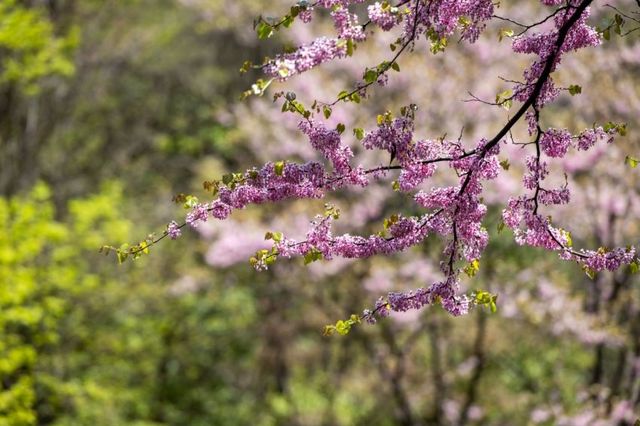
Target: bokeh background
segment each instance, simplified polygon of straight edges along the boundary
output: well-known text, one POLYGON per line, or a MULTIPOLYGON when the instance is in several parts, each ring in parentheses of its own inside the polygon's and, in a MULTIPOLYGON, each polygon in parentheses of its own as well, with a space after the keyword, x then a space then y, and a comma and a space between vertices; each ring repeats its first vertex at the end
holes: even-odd
MULTIPOLYGON (((362 310, 387 291, 416 288, 437 278, 440 244, 437 240, 398 256, 353 262, 339 260, 304 266, 300 260, 281 261, 265 272, 255 272, 247 262, 255 250, 268 246, 263 238, 267 229, 301 236, 324 202, 292 201, 276 206, 253 207, 153 248, 151 255, 122 265, 97 253, 99 246, 139 240, 186 213, 170 199, 180 191, 206 198, 200 182, 269 161, 315 158, 291 114, 284 116, 268 96, 240 101, 239 96, 260 74, 239 75, 238 70, 246 58, 254 61, 332 30, 321 18, 259 43, 251 24, 256 15, 282 15, 291 4, 284 0, 0 0, 0 425, 631 425, 640 411, 640 280, 627 270, 600 274, 592 281, 575 265, 560 262, 554 254, 515 246, 509 231, 497 232, 506 197, 521 191, 521 162, 527 148, 505 148, 512 167, 485 194, 491 210, 485 222, 492 239, 477 276, 463 284, 499 293, 497 314, 476 310, 466 317, 452 318, 438 308, 398 315, 373 326, 359 326, 346 337, 322 337, 323 326, 362 310)), ((573 205, 548 213, 572 231, 575 246, 610 246, 637 243, 640 232, 639 172, 625 165, 625 156, 640 154, 640 41, 636 33, 567 59, 556 79, 584 87, 581 96, 565 96, 544 110, 544 123, 577 131, 609 120, 626 122, 630 133, 618 143, 552 164, 561 177, 566 171, 573 193, 573 205)), ((512 55, 507 39, 498 43, 499 22, 473 46, 452 43, 444 54, 432 55, 424 44, 400 61, 401 71, 357 108, 347 105, 335 109, 331 122, 372 128, 377 114, 418 103, 417 132, 422 138, 461 134, 468 143, 493 133, 506 119, 508 111, 465 101, 470 93, 491 100, 508 85, 498 77, 518 78, 530 58, 512 55)), ((358 49, 353 60, 335 62, 272 89, 295 91, 301 101, 328 100, 357 80, 364 68, 388 57, 393 35, 380 34, 358 49)), ((391 191, 389 181, 362 190, 331 195, 331 201, 343 211, 340 226, 353 233, 375 232, 391 213, 413 210, 409 196, 391 191)), ((545 12, 535 2, 504 2, 498 13, 531 22, 545 12)), ((597 22, 612 18, 612 11, 603 7, 591 17, 597 22)), ((382 160, 357 148, 353 148, 373 165, 382 160)), ((636 3, 621 1, 613 4, 629 9, 636 3)), ((513 136, 526 141, 523 128, 513 136)), ((436 181, 451 179, 445 172, 436 181)))

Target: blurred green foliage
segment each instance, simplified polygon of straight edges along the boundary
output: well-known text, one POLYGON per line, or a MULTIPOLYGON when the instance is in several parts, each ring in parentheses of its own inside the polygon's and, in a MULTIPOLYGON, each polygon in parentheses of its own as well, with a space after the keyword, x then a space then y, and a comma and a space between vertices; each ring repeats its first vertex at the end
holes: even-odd
POLYGON ((87 250, 92 250, 97 242, 113 236, 121 238, 128 236, 129 222, 120 218, 116 207, 121 201, 122 192, 119 186, 109 185, 100 193, 88 198, 70 202, 67 223, 55 221, 49 190, 44 184, 37 184, 30 193, 9 199, 0 199, 0 219, 3 224, 3 231, 0 235, 0 328, 0 372, 5 390, 1 393, 0 412, 0 424, 29 425, 38 423, 39 416, 35 409, 35 405, 45 404, 44 412, 52 410, 67 397, 64 380, 47 366, 52 362, 51 351, 70 343, 62 326, 76 307, 74 301, 105 284, 105 278, 92 269, 91 263, 96 261, 96 256, 87 255, 87 250), (45 397, 44 401, 36 400, 45 397))
POLYGON ((37 8, 28 8, 13 0, 1 0, 0 5, 0 50, 3 54, 1 64, 0 83, 14 82, 28 95, 36 95, 40 88, 40 79, 55 75, 70 77, 75 71, 75 65, 73 61, 73 54, 78 42, 79 32, 77 27, 72 28, 68 33, 61 37, 56 35, 54 27, 43 11, 37 8))

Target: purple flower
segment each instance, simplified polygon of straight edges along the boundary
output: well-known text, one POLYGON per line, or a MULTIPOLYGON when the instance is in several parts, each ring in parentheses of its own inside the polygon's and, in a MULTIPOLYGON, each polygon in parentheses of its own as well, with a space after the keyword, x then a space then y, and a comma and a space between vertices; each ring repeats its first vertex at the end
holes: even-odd
POLYGON ((173 240, 174 240, 181 236, 181 230, 179 226, 176 221, 171 221, 167 226, 166 232, 169 237, 173 240))

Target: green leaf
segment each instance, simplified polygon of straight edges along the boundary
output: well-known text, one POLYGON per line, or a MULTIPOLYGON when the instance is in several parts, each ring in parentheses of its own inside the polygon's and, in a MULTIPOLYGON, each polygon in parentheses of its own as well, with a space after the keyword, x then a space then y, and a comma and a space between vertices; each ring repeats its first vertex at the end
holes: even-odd
POLYGON ((391 68, 396 71, 399 72, 400 72, 400 67, 398 63, 394 61, 391 65, 391 68))
POLYGON ((604 130, 607 132, 613 131, 617 133, 621 136, 626 136, 627 132, 627 127, 626 123, 607 122, 604 127, 604 130))
POLYGON ((584 267, 583 265, 583 270, 588 277, 593 280, 596 276, 596 272, 592 269, 588 267, 585 265, 584 267))
POLYGON ((284 171, 285 162, 283 161, 279 161, 275 163, 274 164, 274 171, 277 176, 282 176, 284 171))
POLYGON ((198 204, 198 198, 192 195, 187 195, 185 198, 185 203, 184 201, 183 207, 186 209, 190 209, 194 207, 198 204))
POLYGON ((513 37, 514 33, 513 29, 503 28, 499 30, 499 34, 498 35, 499 41, 501 41, 506 37, 513 37))
POLYGON ((265 39, 270 38, 273 34, 273 30, 272 26, 267 23, 263 21, 261 21, 258 25, 256 29, 257 33, 259 39, 265 39))
POLYGON ((439 52, 444 51, 446 47, 448 42, 446 37, 441 37, 431 41, 430 51, 435 55, 439 52))
POLYGON ((324 259, 323 258, 323 254, 318 249, 314 248, 313 248, 306 253, 305 252, 304 259, 304 264, 307 265, 316 261, 324 259))
POLYGON ((241 74, 242 73, 244 73, 248 72, 253 65, 251 61, 245 61, 240 69, 241 74))
POLYGON ((335 328, 337 332, 341 335, 345 335, 349 333, 351 326, 349 322, 341 320, 340 320, 336 322, 335 328))
POLYGON ((341 134, 344 132, 346 127, 345 126, 343 123, 338 123, 338 125, 336 127, 336 131, 341 134))
POLYGON ((378 77, 378 72, 374 69, 367 69, 363 75, 363 78, 365 82, 370 84, 376 81, 378 77))
POLYGON ((640 265, 637 263, 639 262, 634 261, 629 264, 630 270, 631 273, 634 274, 638 273, 639 269, 640 271, 640 265))
POLYGON ((497 302, 498 294, 492 294, 486 291, 482 290, 476 290, 472 295, 473 302, 477 305, 485 306, 489 308, 492 313, 495 313, 497 310, 497 302))
POLYGON ((325 336, 331 336, 335 333, 336 329, 337 328, 333 325, 327 325, 324 327, 323 334, 325 336))
POLYGON ((582 93, 582 87, 578 85, 570 85, 568 89, 569 93, 573 96, 582 93))
POLYGON ((470 278, 476 275, 476 274, 479 270, 480 262, 476 259, 471 262, 471 263, 467 265, 464 269, 465 274, 469 276, 470 278))
POLYGON ((265 236, 265 240, 273 240, 274 242, 278 242, 282 241, 283 235, 283 233, 279 232, 266 232, 265 236))
POLYGON ((458 20, 458 23, 464 27, 466 28, 467 27, 471 24, 471 20, 468 17, 464 16, 460 16, 458 20))
POLYGON ((635 157, 626 156, 625 159, 625 164, 629 165, 632 168, 636 168, 640 163, 640 159, 634 158, 635 157))
POLYGON ((346 53, 348 56, 352 56, 354 52, 355 48, 355 44, 354 44, 353 40, 349 39, 348 41, 347 39, 346 50, 347 48, 346 53))
POLYGON ((362 140, 364 138, 365 134, 365 132, 363 128, 355 128, 354 127, 353 132, 355 136, 358 140, 362 140))
POLYGON ((330 106, 326 105, 324 106, 323 107, 323 114, 326 119, 327 119, 331 116, 332 112, 332 110, 330 106))
POLYGON ((340 215, 340 209, 335 207, 334 205, 327 203, 325 206, 324 217, 331 217, 336 220, 339 219, 340 215))
POLYGON ((148 241, 142 241, 139 245, 140 252, 146 254, 150 253, 149 252, 149 244, 146 242, 148 241))
POLYGON ((384 229, 387 230, 392 226, 397 223, 399 219, 399 215, 397 214, 392 214, 389 218, 385 219, 383 223, 384 229))
POLYGON ((602 33, 604 39, 608 41, 610 40, 610 29, 608 28, 606 28, 602 33))
POLYGON ((621 15, 617 14, 614 17, 614 32, 620 36, 622 32, 622 28, 625 22, 621 15))
POLYGON ((509 160, 508 159, 504 159, 499 162, 500 166, 505 170, 509 170, 510 166, 509 160))
POLYGON ((285 28, 289 28, 293 23, 294 22, 294 18, 292 15, 288 15, 283 19, 282 24, 285 28))
POLYGON ((391 123, 393 119, 393 114, 389 111, 387 111, 383 114, 379 114, 376 118, 378 126, 380 126, 384 124, 389 124, 391 123))
POLYGON ((566 239, 566 243, 568 247, 572 247, 573 245, 571 233, 567 231, 563 230, 562 231, 566 239))
POLYGON ((120 248, 116 250, 118 261, 121 265, 126 260, 129 254, 129 245, 125 243, 120 246, 120 248))
POLYGON ((500 105, 507 110, 511 108, 512 104, 512 102, 511 98, 513 94, 512 90, 508 89, 497 94, 496 97, 495 103, 500 105))

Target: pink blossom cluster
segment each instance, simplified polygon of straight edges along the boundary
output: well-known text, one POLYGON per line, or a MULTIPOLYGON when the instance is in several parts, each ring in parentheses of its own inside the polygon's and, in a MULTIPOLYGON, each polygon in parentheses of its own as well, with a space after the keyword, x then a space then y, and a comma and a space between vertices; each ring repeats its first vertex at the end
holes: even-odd
POLYGON ((538 157, 532 155, 526 157, 525 161, 526 167, 526 172, 523 177, 524 188, 531 190, 534 190, 538 187, 539 183, 547 177, 549 173, 548 166, 546 162, 540 160, 538 157))
POLYGON ((177 222, 175 221, 171 221, 167 226, 166 232, 169 237, 174 240, 181 236, 181 230, 177 222))
MULTIPOLYGON (((531 197, 523 196, 512 198, 503 212, 503 222, 514 231, 515 239, 518 244, 539 247, 554 251, 559 251, 562 259, 575 261, 592 271, 613 270, 636 260, 636 252, 634 247, 623 248, 573 251, 570 233, 551 225, 551 218, 542 216, 538 210, 540 205, 558 205, 570 203, 570 192, 566 184, 562 188, 552 189, 543 188, 540 183, 549 175, 548 165, 537 156, 527 156, 526 161, 527 171, 523 178, 524 187, 534 192, 531 197)), ((574 144, 577 150, 588 150, 601 138, 611 142, 613 137, 613 130, 605 131, 601 126, 585 130, 575 138, 566 130, 549 129, 543 132, 539 127, 538 114, 529 115, 534 122, 533 128, 538 129, 538 136, 534 142, 539 145, 541 151, 550 157, 562 158, 566 155, 570 146, 574 144)))
MULTIPOLYGON (((186 222, 190 227, 196 228, 199 224, 199 223, 207 221, 209 214, 209 203, 202 203, 204 204, 199 204, 193 207, 191 211, 187 214, 186 218, 186 222)), ((170 224, 167 228, 171 227, 172 233, 176 235, 175 229, 170 224)))
POLYGON ((362 141, 362 145, 368 150, 376 149, 385 150, 399 158, 405 158, 413 135, 413 123, 409 120, 405 118, 397 118, 389 122, 380 123, 377 129, 367 133, 362 141))
POLYGON ((485 27, 487 22, 492 18, 494 10, 494 3, 490 0, 461 1, 457 0, 437 0, 429 2, 414 1, 410 7, 411 12, 406 20, 405 31, 405 37, 415 32, 422 33, 431 30, 441 37, 451 36, 456 30, 461 29, 462 39, 472 43, 476 41, 479 35, 485 27), (417 22, 417 28, 413 25, 417 22))
MULTIPOLYGON (((561 29, 573 16, 577 7, 572 5, 557 13, 554 19, 555 30, 547 33, 539 33, 515 37, 512 44, 513 51, 517 53, 535 54, 539 57, 524 73, 525 81, 514 86, 515 99, 524 103, 531 96, 539 79, 543 74, 546 67, 551 72, 555 71, 565 53, 591 46, 596 46, 600 44, 600 37, 596 30, 587 23, 590 12, 588 6, 572 26, 568 28, 566 35, 561 45, 557 47, 561 29)), ((556 99, 560 92, 553 82, 553 78, 549 77, 543 83, 539 95, 536 100, 536 106, 542 106, 556 99)), ((555 0, 544 4, 555 5, 555 0)))
POLYGON ((468 296, 456 294, 460 284, 456 281, 453 282, 435 282, 427 288, 423 287, 405 292, 389 292, 385 298, 381 297, 377 300, 373 309, 365 309, 362 314, 362 318, 370 324, 375 324, 377 321, 377 317, 383 318, 388 316, 392 312, 405 312, 411 310, 419 310, 426 306, 440 303, 444 309, 454 316, 458 316, 467 314, 471 305, 471 301, 468 296))
POLYGON ((321 153, 327 159, 331 162, 336 173, 341 174, 348 174, 351 170, 350 161, 353 156, 352 150, 347 146, 341 143, 340 133, 334 129, 328 129, 323 123, 319 123, 313 120, 304 120, 299 123, 299 129, 308 137, 313 148, 321 153))
POLYGON ((369 18, 373 23, 379 27, 384 31, 388 31, 397 25, 400 21, 400 16, 396 7, 395 9, 390 7, 384 9, 383 6, 380 2, 376 2, 372 5, 368 6, 367 10, 369 18))
MULTIPOLYGON (((326 183, 327 177, 324 167, 320 163, 312 162, 301 164, 287 162, 282 165, 282 170, 278 171, 276 164, 270 162, 264 165, 260 170, 252 169, 246 172, 239 183, 231 186, 225 186, 219 189, 219 198, 210 203, 197 203, 186 216, 186 223, 192 227, 197 227, 199 223, 207 221, 209 216, 222 220, 226 219, 234 209, 242 209, 251 204, 261 204, 293 198, 322 198, 324 194, 323 189, 326 183)), ((169 223, 167 232, 171 231, 171 235, 178 236, 173 225, 169 223)))
POLYGON ((540 192, 538 196, 539 202, 544 205, 553 205, 568 204, 570 200, 570 191, 566 186, 558 189, 550 189, 540 188, 540 192))
POLYGON ((549 129, 541 134, 540 145, 543 152, 550 157, 564 157, 572 141, 572 135, 568 130, 564 129, 559 130, 557 129, 549 129))
POLYGON ((352 40, 358 42, 362 42, 367 38, 362 26, 358 24, 358 19, 357 15, 351 13, 347 7, 339 7, 331 12, 331 16, 333 19, 335 27, 338 32, 338 38, 346 40, 352 40))
POLYGON ((421 217, 400 217, 396 223, 388 228, 389 236, 379 234, 371 235, 367 237, 355 236, 348 234, 333 236, 331 226, 333 220, 331 216, 325 217, 318 217, 314 222, 304 241, 298 241, 288 238, 284 238, 275 245, 280 255, 286 257, 303 256, 315 250, 320 252, 326 260, 336 257, 353 258, 365 258, 380 254, 387 255, 405 250, 420 243, 428 236, 431 231, 436 231, 442 226, 442 222, 438 220, 438 215, 425 215, 421 217))
POLYGON ((620 247, 612 249, 602 248, 598 250, 581 250, 577 252, 566 251, 560 256, 566 260, 574 260, 582 264, 593 271, 597 272, 605 270, 614 271, 624 265, 628 265, 636 259, 636 249, 632 246, 624 248, 620 247))
POLYGON ((347 51, 346 44, 339 39, 335 38, 320 37, 310 43, 299 48, 295 51, 291 53, 277 55, 277 57, 262 67, 264 73, 281 81, 285 81, 292 76, 309 70, 321 64, 337 58, 345 58, 347 51))
MULTIPOLYGON (((308 44, 302 46, 292 53, 278 55, 263 66, 263 73, 282 81, 328 61, 345 57, 347 53, 345 41, 362 42, 367 38, 363 25, 358 24, 358 17, 349 10, 350 5, 364 2, 364 0, 318 0, 317 5, 326 8, 332 8, 331 16, 337 31, 337 38, 320 37, 308 44)), ((420 34, 433 32, 438 37, 449 37, 457 30, 461 31, 462 39, 474 43, 493 15, 494 6, 491 0, 462 1, 458 0, 439 0, 427 2, 420 0, 409 0, 406 4, 408 13, 402 39, 408 43, 420 34)), ((370 21, 388 32, 400 22, 400 14, 398 8, 393 6, 385 7, 379 1, 367 8, 370 21)), ((311 21, 312 6, 307 6, 299 15, 301 20, 306 23, 311 21)), ((386 84, 386 76, 379 76, 380 85, 386 84)))
POLYGON ((332 8, 336 6, 340 6, 346 9, 349 5, 354 4, 362 3, 366 0, 319 0, 318 3, 321 6, 325 8, 332 8))
POLYGON ((414 200, 423 207, 430 209, 437 209, 430 224, 433 232, 451 238, 444 251, 445 256, 450 260, 440 264, 446 280, 432 284, 428 290, 422 289, 406 293, 389 293, 387 303, 380 299, 375 308, 364 312, 362 316, 370 322, 375 322, 375 315, 384 316, 390 311, 400 312, 421 307, 439 301, 448 312, 454 315, 464 315, 469 309, 470 301, 465 295, 457 296, 459 269, 453 265, 459 260, 474 261, 480 258, 488 242, 488 233, 481 225, 487 207, 479 201, 482 190, 482 180, 494 179, 498 175, 499 165, 497 159, 499 144, 488 149, 488 141, 482 139, 478 145, 478 153, 451 161, 452 165, 461 177, 459 187, 435 188, 427 193, 421 191, 415 195, 414 200))
POLYGON ((409 119, 403 117, 379 124, 377 128, 367 133, 362 142, 365 149, 375 149, 384 150, 390 153, 392 160, 397 160, 401 168, 398 183, 400 191, 411 191, 433 175, 436 171, 438 162, 457 160, 454 166, 457 170, 459 165, 465 164, 469 165, 471 160, 458 141, 444 140, 429 140, 413 141, 413 122, 409 119))
POLYGON ((529 210, 525 210, 525 206, 529 206, 529 203, 520 203, 518 207, 520 207, 520 211, 511 211, 504 214, 505 224, 509 220, 511 223, 513 217, 520 215, 525 229, 517 228, 513 228, 516 244, 544 248, 548 250, 561 250, 565 247, 569 247, 569 234, 563 230, 553 227, 549 218, 533 213, 534 209, 529 210))
POLYGON ((311 6, 307 6, 305 9, 300 11, 298 15, 298 17, 304 24, 311 22, 311 21, 313 17, 313 9, 315 9, 311 6))
POLYGON ((593 147, 598 140, 605 140, 609 143, 613 142, 613 130, 607 132, 600 126, 589 129, 582 132, 577 138, 576 149, 585 151, 593 147))

